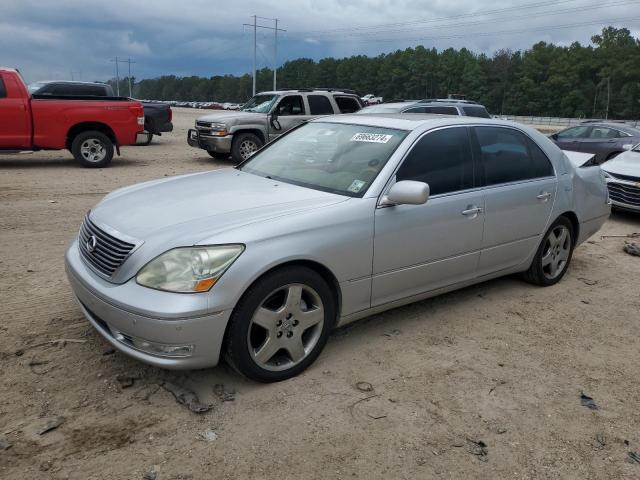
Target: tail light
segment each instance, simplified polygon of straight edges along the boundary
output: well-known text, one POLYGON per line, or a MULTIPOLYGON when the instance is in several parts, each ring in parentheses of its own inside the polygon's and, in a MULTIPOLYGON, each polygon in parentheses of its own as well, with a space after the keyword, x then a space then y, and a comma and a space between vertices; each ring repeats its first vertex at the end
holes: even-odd
POLYGON ((168 122, 171 122, 172 120, 172 110, 170 107, 168 110, 168 122))
POLYGON ((130 106, 129 109, 132 113, 137 119, 137 124, 141 126, 145 125, 144 124, 144 109, 142 105, 141 104, 137 104, 137 105, 130 106))

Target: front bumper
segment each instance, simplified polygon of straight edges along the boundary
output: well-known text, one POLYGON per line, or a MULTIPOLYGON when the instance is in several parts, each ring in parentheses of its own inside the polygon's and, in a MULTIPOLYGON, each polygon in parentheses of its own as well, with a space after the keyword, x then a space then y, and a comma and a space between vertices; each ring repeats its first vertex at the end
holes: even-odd
POLYGON ((203 294, 177 294, 156 291, 137 285, 134 278, 121 285, 112 284, 98 277, 82 262, 76 240, 68 249, 65 256, 65 267, 68 279, 84 315, 102 336, 116 349, 140 361, 158 367, 170 369, 189 369, 211 367, 218 364, 224 333, 232 310, 215 311, 202 314, 203 294), (147 346, 155 344, 174 346, 189 346, 191 351, 188 355, 176 356, 155 353, 147 346), (154 315, 148 314, 158 308, 158 294, 166 294, 168 303, 175 305, 172 300, 178 300, 179 308, 168 312, 159 312, 154 315))
POLYGON ((233 135, 229 135, 221 137, 202 134, 196 129, 189 129, 187 135, 187 141, 190 146, 207 150, 219 153, 230 153, 232 143, 233 135))

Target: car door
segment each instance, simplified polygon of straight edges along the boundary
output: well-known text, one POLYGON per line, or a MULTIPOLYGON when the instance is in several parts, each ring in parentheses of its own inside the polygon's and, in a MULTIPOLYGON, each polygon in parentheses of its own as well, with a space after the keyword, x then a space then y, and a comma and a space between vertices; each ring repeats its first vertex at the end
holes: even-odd
POLYGON ((13 149, 30 148, 31 132, 31 127, 28 98, 19 95, 19 89, 15 80, 10 77, 4 77, 0 73, 0 148, 5 149, 13 149))
POLYGON ((375 213, 372 294, 372 307, 440 288, 473 278, 476 273, 483 233, 484 207, 483 192, 476 186, 474 176, 475 162, 471 146, 468 127, 459 126, 443 128, 426 133, 414 144, 396 172, 393 181, 412 180, 429 183, 431 193, 427 203, 420 205, 379 206, 375 213))
POLYGON ((485 204, 485 224, 478 273, 484 275, 510 268, 523 263, 539 244, 540 238, 548 224, 557 189, 557 180, 552 164, 541 149, 527 135, 513 128, 498 126, 479 126, 473 128, 483 181, 485 204))
POLYGON ((272 122, 269 122, 269 138, 272 140, 282 134, 291 129, 312 118, 308 113, 308 110, 303 99, 303 95, 284 95, 275 106, 273 111, 276 115, 281 128, 278 130, 274 129, 272 122))
POLYGON ((556 134, 552 135, 552 139, 562 150, 578 151, 582 151, 582 142, 589 136, 590 126, 583 126, 585 125, 568 128, 556 134))
POLYGON ((582 140, 581 145, 583 152, 596 154, 596 159, 600 164, 607 159, 611 153, 620 151, 622 147, 618 145, 622 137, 628 137, 629 135, 612 128, 601 126, 594 126, 590 129, 588 137, 582 140))

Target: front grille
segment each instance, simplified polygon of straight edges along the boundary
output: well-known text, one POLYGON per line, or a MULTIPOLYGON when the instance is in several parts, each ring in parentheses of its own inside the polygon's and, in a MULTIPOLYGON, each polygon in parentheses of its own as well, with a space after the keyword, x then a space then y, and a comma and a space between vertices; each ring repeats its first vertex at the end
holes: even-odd
POLYGON ((630 181, 635 182, 640 182, 640 177, 629 176, 625 175, 617 174, 613 174, 606 172, 612 177, 618 179, 630 181))
POLYGON ((79 233, 79 245, 80 251, 85 261, 95 269, 107 277, 111 277, 117 269, 121 266, 133 249, 135 245, 119 239, 107 233, 98 227, 86 216, 79 233))
POLYGON ((211 122, 200 121, 196 121, 196 127, 200 127, 209 128, 211 127, 211 122))
POLYGON ((609 182, 608 185, 609 195, 612 201, 631 205, 640 207, 640 187, 638 187, 631 185, 613 182, 609 182))

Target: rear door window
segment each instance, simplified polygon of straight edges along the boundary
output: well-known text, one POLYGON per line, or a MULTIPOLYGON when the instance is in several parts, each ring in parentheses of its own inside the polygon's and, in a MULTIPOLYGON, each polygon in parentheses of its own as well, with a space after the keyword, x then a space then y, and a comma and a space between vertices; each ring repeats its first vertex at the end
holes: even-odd
POLYGON ((589 135, 589 139, 606 139, 619 138, 620 136, 618 131, 610 128, 604 127, 593 127, 589 135))
POLYGON ((466 115, 467 116, 481 118, 491 118, 489 114, 485 108, 481 106, 463 106, 462 108, 466 115))
POLYGON ((3 98, 7 96, 6 88, 3 80, 1 76, 0 79, 0 98, 3 98))
POLYGON ((339 108, 341 113, 352 113, 357 111, 361 109, 361 106, 355 98, 348 96, 334 96, 335 100, 339 108))
POLYGON ((522 133, 509 128, 491 127, 474 127, 480 151, 481 164, 484 171, 484 185, 495 185, 545 177, 554 175, 552 165, 542 150, 530 139, 522 133))
POLYGON ((404 111, 403 113, 434 113, 432 112, 427 112, 427 107, 413 107, 404 111))
POLYGON ((308 101, 311 115, 325 115, 334 113, 333 108, 330 101, 326 96, 322 95, 308 95, 308 101))

